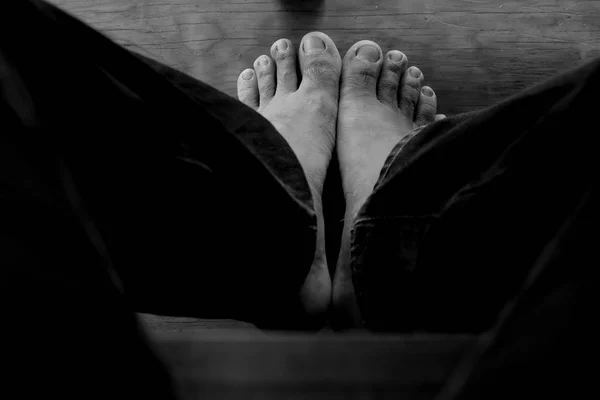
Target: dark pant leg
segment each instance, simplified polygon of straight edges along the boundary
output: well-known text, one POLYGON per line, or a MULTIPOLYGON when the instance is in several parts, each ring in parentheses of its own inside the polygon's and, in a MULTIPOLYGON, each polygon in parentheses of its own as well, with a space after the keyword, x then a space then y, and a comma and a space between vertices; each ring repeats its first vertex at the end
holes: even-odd
POLYGON ((7 384, 25 398, 57 395, 62 398, 158 398, 171 396, 169 379, 146 343, 132 311, 246 319, 261 326, 289 327, 296 319, 292 312, 297 294, 313 259, 316 227, 309 189, 301 168, 288 145, 264 118, 235 100, 195 80, 126 51, 83 24, 44 2, 21 0, 2 5, 3 22, 0 26, 0 244, 2 263, 1 294, 4 313, 3 342, 8 348, 2 360, 10 371, 7 384))
POLYGON ((491 334, 481 338, 480 343, 461 362, 438 399, 445 400, 528 398, 584 398, 597 389, 596 370, 593 362, 597 354, 597 340, 599 332, 597 320, 598 282, 596 269, 600 262, 597 249, 598 237, 600 192, 596 181, 589 187, 580 203, 544 249, 531 270, 519 295, 506 305, 491 334))
MULTIPOLYGON (((594 145, 598 132, 595 118, 600 76, 600 60, 595 60, 484 110, 447 119, 429 126, 390 156, 375 190, 358 215, 353 231, 352 264, 358 301, 367 327, 377 330, 449 332, 481 332, 491 328, 505 304, 519 292, 527 276, 545 248, 556 238, 557 233, 582 200, 590 184, 597 181, 597 150, 594 145)), ((567 261, 560 268, 572 268, 567 261)), ((580 235, 593 234, 581 230, 580 235)))
MULTIPOLYGON (((130 301, 138 311, 217 318, 225 317, 282 327, 299 316, 295 315, 286 322, 314 256, 316 224, 308 185, 294 153, 269 122, 248 107, 198 81, 122 49, 98 33, 50 5, 37 1, 16 2, 10 9, 11 21, 2 27, 3 87, 7 112, 28 135, 5 130, 5 134, 22 142, 26 152, 37 149, 65 162, 84 206, 100 235, 130 301), (9 34, 24 22, 30 27, 18 35, 9 34), (40 46, 40 38, 50 45, 40 46)), ((43 169, 42 159, 32 158, 33 167, 43 169)))
POLYGON ((358 217, 353 233, 353 258, 354 282, 367 328, 378 330, 487 333, 459 366, 438 399, 580 398, 595 390, 594 360, 598 329, 595 318, 598 254, 598 172, 596 101, 600 85, 600 60, 594 60, 485 110, 458 116, 432 125, 390 155, 376 189, 358 217))

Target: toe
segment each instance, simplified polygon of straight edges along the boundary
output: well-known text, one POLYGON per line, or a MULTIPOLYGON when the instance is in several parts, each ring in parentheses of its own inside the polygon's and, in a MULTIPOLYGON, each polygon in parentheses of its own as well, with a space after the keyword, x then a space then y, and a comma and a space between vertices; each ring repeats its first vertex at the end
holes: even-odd
POLYGON ((263 106, 270 102, 275 93, 276 88, 275 77, 275 67, 274 63, 270 57, 266 55, 262 55, 256 59, 254 63, 254 67, 257 78, 257 83, 260 101, 260 106, 263 106))
POLYGON ((259 103, 259 99, 257 81, 255 71, 249 68, 242 72, 238 78, 237 84, 237 88, 238 98, 241 102, 254 109, 254 110, 258 109, 259 103))
POLYGON ((421 126, 426 125, 435 121, 436 114, 437 108, 437 100, 435 92, 428 86, 423 86, 420 92, 419 98, 417 106, 415 113, 415 122, 417 126, 421 126))
POLYGON ((402 75, 406 69, 407 63, 407 58, 401 51, 393 50, 388 52, 384 58, 381 73, 377 87, 377 96, 380 101, 395 108, 398 108, 398 91, 399 85, 402 75))
POLYGON ((376 87, 380 72, 383 63, 382 50, 375 42, 364 40, 356 43, 350 48, 344 57, 342 71, 342 84, 341 95, 363 95, 376 96, 376 87))
POLYGON ((276 74, 277 84, 276 91, 279 92, 288 93, 296 91, 298 87, 297 83, 296 54, 293 44, 288 39, 280 39, 273 44, 270 51, 272 59, 275 60, 276 66, 276 74))
POLYGON ((399 106, 404 115, 410 120, 413 120, 416 108, 419 98, 421 90, 421 86, 424 79, 422 72, 416 67, 412 66, 406 70, 402 77, 401 86, 399 93, 399 106))
POLYGON ((338 50, 336 46, 329 36, 321 32, 312 32, 305 35, 302 40, 299 49, 299 58, 302 75, 302 81, 299 88, 323 90, 321 89, 326 88, 336 92, 336 99, 339 88, 339 80, 341 69, 341 58, 338 50))

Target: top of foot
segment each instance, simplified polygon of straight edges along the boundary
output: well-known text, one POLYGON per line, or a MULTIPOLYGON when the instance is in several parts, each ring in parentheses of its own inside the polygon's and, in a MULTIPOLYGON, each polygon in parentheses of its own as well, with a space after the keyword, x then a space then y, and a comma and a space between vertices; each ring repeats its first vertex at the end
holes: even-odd
POLYGON ((384 55, 378 44, 367 39, 354 44, 347 52, 343 60, 338 121, 337 153, 339 158, 345 194, 352 213, 356 213, 375 185, 385 161, 391 151, 400 140, 415 130, 445 116, 436 114, 437 99, 434 91, 428 86, 423 86, 424 76, 420 69, 414 66, 408 67, 408 57, 398 50, 391 50, 384 55))

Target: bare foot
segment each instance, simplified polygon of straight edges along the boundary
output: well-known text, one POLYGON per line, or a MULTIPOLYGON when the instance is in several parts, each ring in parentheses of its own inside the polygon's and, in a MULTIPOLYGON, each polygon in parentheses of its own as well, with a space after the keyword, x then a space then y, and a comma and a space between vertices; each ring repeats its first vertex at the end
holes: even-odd
POLYGON ((331 304, 331 280, 328 270, 325 253, 324 226, 322 207, 322 192, 325 177, 335 143, 339 82, 341 67, 341 58, 333 41, 325 34, 318 32, 311 32, 303 37, 297 54, 293 44, 288 39, 280 39, 273 44, 270 51, 271 56, 262 55, 254 62, 254 69, 245 69, 238 78, 238 97, 242 102, 256 110, 269 120, 287 141, 297 156, 305 172, 313 197, 318 226, 316 252, 311 269, 300 292, 300 297, 307 313, 311 316, 324 320, 331 304), (300 69, 299 75, 296 66, 298 60, 300 69))
POLYGON ((393 50, 384 55, 376 43, 365 40, 352 45, 343 59, 338 120, 337 153, 339 160, 343 188, 346 200, 346 212, 341 247, 333 283, 333 301, 334 315, 332 321, 336 328, 357 328, 361 326, 361 318, 355 296, 350 265, 350 231, 355 215, 371 193, 386 159, 399 140, 414 130, 445 116, 436 114, 437 103, 435 94, 429 86, 422 86, 424 78, 422 72, 414 66, 407 69, 408 58, 399 51, 393 50))

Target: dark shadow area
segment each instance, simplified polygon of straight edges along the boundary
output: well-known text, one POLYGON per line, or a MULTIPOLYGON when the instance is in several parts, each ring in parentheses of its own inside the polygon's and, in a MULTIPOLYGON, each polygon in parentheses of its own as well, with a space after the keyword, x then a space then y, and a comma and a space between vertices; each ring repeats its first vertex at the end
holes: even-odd
POLYGON ((284 25, 286 28, 292 30, 300 28, 308 30, 318 30, 318 20, 325 11, 325 0, 279 0, 279 2, 282 6, 284 25))
POLYGON ((325 225, 326 254, 328 263, 328 267, 332 277, 336 266, 337 257, 340 250, 341 238, 343 227, 343 221, 345 210, 345 200, 342 188, 341 177, 336 153, 334 152, 328 169, 324 185, 323 194, 323 209, 325 225))
POLYGON ((285 7, 285 11, 299 11, 311 13, 317 13, 321 11, 324 7, 325 0, 278 0, 285 7))

